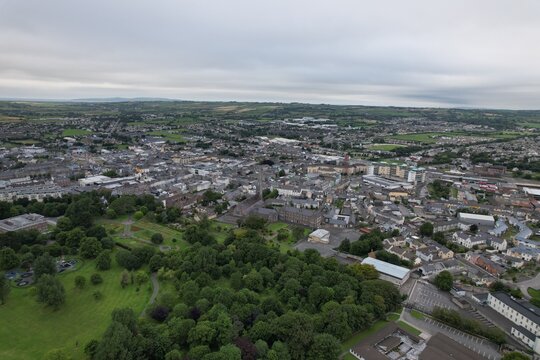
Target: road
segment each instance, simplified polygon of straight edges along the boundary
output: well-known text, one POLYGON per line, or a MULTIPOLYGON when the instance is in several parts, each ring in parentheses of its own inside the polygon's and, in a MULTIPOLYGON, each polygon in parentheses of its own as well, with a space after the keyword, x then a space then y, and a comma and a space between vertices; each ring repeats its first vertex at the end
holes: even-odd
POLYGON ((154 304, 155 301, 159 292, 159 283, 157 277, 157 273, 155 272, 151 274, 150 278, 153 290, 150 298, 147 304, 143 310, 141 312, 140 317, 144 316, 146 310, 150 305, 154 304))
POLYGON ((524 295, 525 298, 529 299, 531 298, 527 291, 529 287, 536 289, 540 289, 540 273, 538 273, 534 278, 518 283, 517 284, 517 285, 524 295))
POLYGON ((420 319, 414 318, 410 313, 408 309, 404 309, 402 313, 402 320, 421 330, 421 331, 430 335, 434 335, 438 333, 441 333, 447 336, 489 360, 499 360, 501 356, 498 351, 498 346, 484 339, 473 336, 443 324, 427 317, 420 319))

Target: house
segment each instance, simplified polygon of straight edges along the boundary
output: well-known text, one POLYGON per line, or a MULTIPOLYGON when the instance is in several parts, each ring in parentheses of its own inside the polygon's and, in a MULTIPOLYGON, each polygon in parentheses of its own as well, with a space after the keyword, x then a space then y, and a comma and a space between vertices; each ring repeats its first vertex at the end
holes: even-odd
POLYGON ((526 261, 540 261, 540 249, 537 249, 528 247, 520 246, 519 246, 507 249, 507 253, 506 254, 510 256, 520 258, 526 261))
POLYGON ((507 243, 506 239, 504 239, 496 237, 490 237, 488 241, 487 240, 487 245, 492 247, 496 250, 499 251, 505 251, 507 248, 508 243, 507 243))
POLYGON ((452 240, 456 243, 460 245, 464 246, 470 249, 471 248, 475 246, 485 245, 486 244, 486 240, 484 237, 480 236, 474 236, 468 233, 461 231, 462 232, 457 232, 452 235, 452 240))

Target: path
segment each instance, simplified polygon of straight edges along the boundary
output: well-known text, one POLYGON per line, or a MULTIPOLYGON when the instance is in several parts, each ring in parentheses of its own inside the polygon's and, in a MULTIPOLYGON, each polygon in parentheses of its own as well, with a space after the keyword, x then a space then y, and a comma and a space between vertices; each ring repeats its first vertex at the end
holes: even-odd
POLYGON ((157 273, 155 272, 151 274, 150 278, 153 290, 150 298, 147 305, 145 307, 141 312, 139 316, 142 317, 144 316, 146 310, 150 305, 154 304, 155 301, 159 292, 159 283, 157 279, 157 273))
POLYGON ((530 287, 534 289, 540 289, 540 273, 538 273, 534 278, 524 281, 517 283, 517 285, 524 295, 525 298, 530 299, 531 297, 528 293, 528 288, 530 287))

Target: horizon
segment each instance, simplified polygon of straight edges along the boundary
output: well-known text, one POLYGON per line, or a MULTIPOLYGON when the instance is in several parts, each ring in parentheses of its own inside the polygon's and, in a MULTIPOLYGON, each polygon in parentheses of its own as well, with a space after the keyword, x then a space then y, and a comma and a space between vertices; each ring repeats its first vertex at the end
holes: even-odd
POLYGON ((535 15, 540 11, 540 2, 524 1, 517 6, 503 1, 455 2, 444 4, 420 0, 403 3, 388 0, 377 4, 344 0, 331 3, 306 2, 261 4, 239 0, 225 3, 213 1, 179 4, 172 1, 159 1, 157 5, 96 1, 75 6, 66 0, 48 4, 37 1, 0 3, 0 98, 63 99, 123 97, 131 98, 148 97, 218 101, 301 103, 346 105, 531 110, 540 108, 540 50, 534 45, 540 36, 540 26, 535 15))

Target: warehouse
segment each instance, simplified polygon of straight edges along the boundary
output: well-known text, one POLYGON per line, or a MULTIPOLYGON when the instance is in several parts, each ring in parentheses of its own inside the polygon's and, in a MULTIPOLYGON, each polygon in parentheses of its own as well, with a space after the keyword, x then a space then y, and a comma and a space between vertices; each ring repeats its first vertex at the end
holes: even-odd
POLYGON ((362 262, 362 264, 366 264, 373 265, 379 273, 379 278, 383 280, 389 281, 398 286, 403 285, 408 279, 410 275, 410 269, 379 260, 370 257, 366 257, 362 262))
POLYGON ((493 227, 495 223, 495 220, 493 216, 487 215, 481 215, 477 214, 465 213, 460 212, 458 216, 460 223, 468 224, 469 225, 488 226, 493 227))

